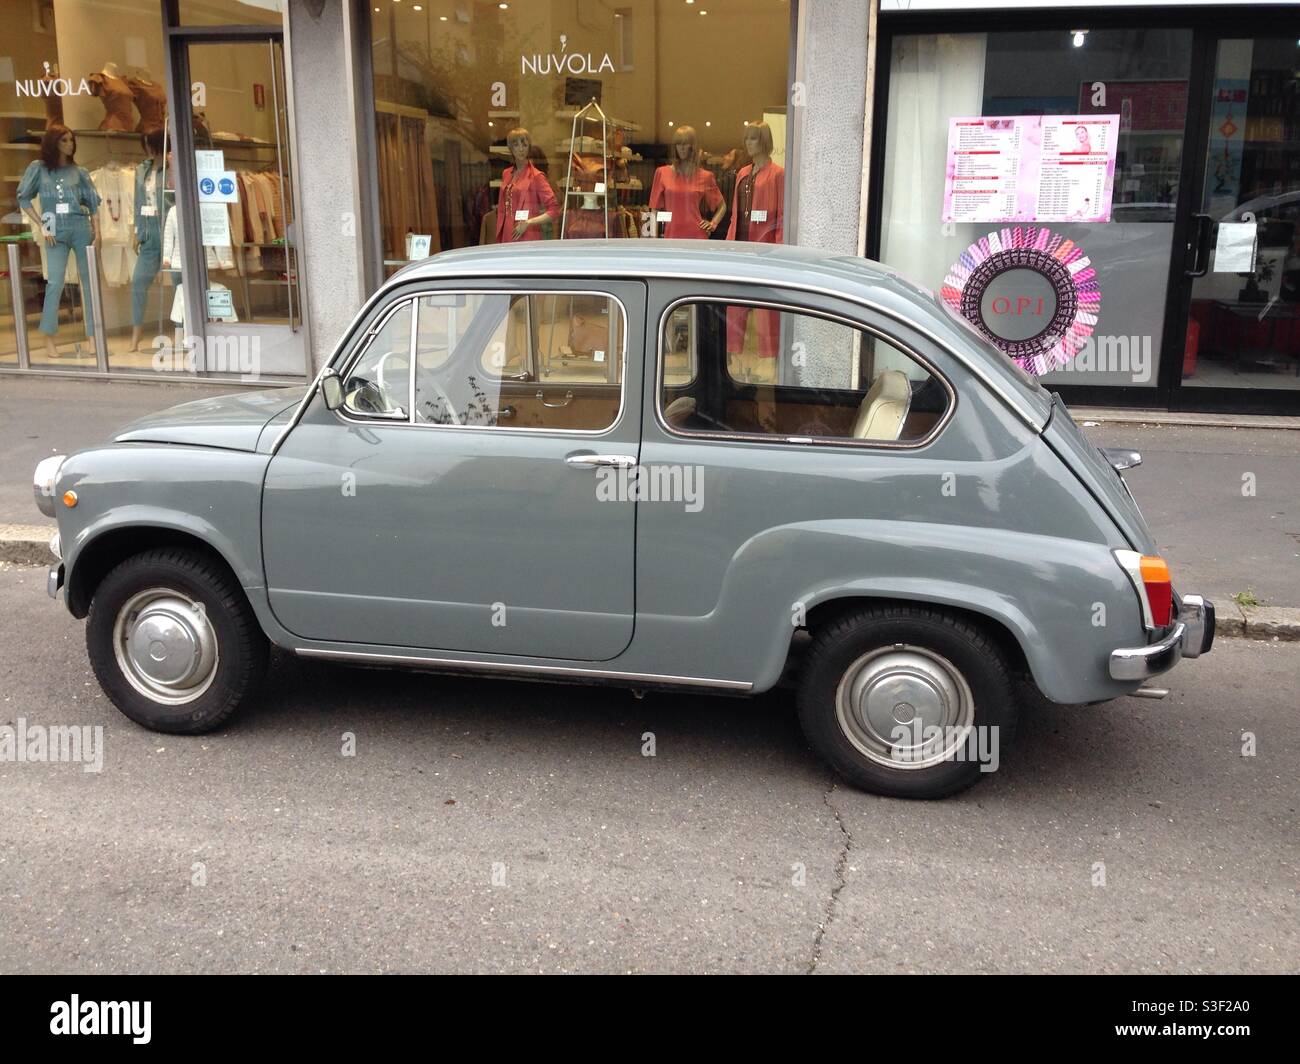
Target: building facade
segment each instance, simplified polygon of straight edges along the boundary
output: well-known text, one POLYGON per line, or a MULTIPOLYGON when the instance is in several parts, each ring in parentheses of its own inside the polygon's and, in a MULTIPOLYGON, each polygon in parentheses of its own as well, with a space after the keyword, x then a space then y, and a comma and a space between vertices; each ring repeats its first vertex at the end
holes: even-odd
MULTIPOLYGON (((680 238, 796 242, 880 259, 931 290, 1073 402, 1300 413, 1300 21, 1296 5, 1149 4, 1088 6, 829 0, 0 0, 0 242, 0 371, 123 377, 187 374, 240 383, 303 379, 322 364, 364 298, 405 262, 447 249, 518 240, 680 238)), ((778 358, 770 384, 787 380, 778 358)))

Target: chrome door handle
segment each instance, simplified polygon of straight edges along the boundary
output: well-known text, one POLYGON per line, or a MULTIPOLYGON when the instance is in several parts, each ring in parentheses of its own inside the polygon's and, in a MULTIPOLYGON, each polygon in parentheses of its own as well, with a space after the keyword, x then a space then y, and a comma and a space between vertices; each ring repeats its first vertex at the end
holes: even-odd
POLYGON ((564 401, 557 403, 552 403, 545 401, 544 392, 539 389, 536 394, 536 399, 541 402, 544 407, 551 408, 562 408, 567 406, 573 401, 573 392, 570 390, 565 393, 564 401))
POLYGON ((614 467, 621 469, 629 469, 635 467, 637 463, 636 457, 628 455, 596 454, 575 454, 565 457, 566 464, 576 468, 614 467))

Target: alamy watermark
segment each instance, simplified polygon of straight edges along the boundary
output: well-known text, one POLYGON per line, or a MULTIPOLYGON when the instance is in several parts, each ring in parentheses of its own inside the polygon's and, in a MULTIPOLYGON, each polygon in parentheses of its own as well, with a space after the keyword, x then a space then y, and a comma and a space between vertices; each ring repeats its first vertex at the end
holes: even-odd
POLYGON ((186 335, 178 342, 172 337, 160 334, 151 341, 154 352, 151 363, 153 369, 158 372, 238 374, 243 381, 255 381, 261 379, 261 338, 257 336, 206 336, 186 335))
POLYGON ((672 502, 682 504, 685 512, 698 513, 704 508, 704 466, 650 463, 627 468, 603 467, 597 470, 596 496, 598 501, 672 502))
POLYGON ((0 725, 0 763, 80 763, 84 772, 97 773, 102 772, 104 755, 103 726, 28 725, 26 718, 20 716, 15 725, 0 725))
POLYGON ((955 726, 923 725, 917 716, 909 722, 897 724, 891 731, 890 759, 903 764, 915 764, 928 761, 941 754, 944 761, 979 763, 981 772, 996 772, 1000 763, 999 726, 955 726))
POLYGON ((1133 384, 1145 384, 1151 380, 1153 371, 1152 337, 1148 335, 1114 336, 1093 335, 1088 337, 1077 355, 1062 366, 1055 367, 1055 371, 1075 373, 1104 372, 1128 374, 1133 384))

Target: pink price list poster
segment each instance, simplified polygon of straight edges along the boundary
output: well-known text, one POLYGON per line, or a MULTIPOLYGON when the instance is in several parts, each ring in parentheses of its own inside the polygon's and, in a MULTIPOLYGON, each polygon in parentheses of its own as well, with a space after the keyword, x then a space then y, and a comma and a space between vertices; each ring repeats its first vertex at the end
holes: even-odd
POLYGON ((1040 223, 1106 222, 1110 219, 1120 115, 1114 115, 1039 116, 950 118, 943 212, 944 222, 1036 222, 1040 223))

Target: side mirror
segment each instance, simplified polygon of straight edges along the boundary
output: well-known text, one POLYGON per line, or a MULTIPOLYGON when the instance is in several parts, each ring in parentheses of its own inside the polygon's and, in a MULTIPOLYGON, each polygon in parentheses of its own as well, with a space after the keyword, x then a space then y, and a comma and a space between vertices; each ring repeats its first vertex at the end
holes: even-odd
POLYGON ((342 406, 344 396, 342 382, 336 371, 331 369, 322 377, 320 385, 321 394, 327 409, 333 411, 338 409, 342 406))

